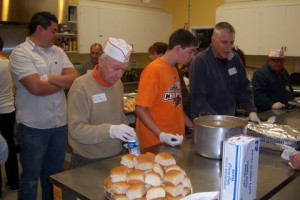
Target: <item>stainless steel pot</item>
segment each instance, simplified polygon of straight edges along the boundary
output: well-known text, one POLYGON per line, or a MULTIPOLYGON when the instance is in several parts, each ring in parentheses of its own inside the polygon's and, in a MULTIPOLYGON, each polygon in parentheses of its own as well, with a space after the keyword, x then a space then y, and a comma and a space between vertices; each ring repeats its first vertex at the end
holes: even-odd
POLYGON ((218 115, 208 115, 206 116, 201 116, 193 120, 194 124, 194 144, 196 153, 202 156, 215 159, 222 159, 222 142, 225 138, 240 134, 246 134, 247 128, 247 121, 243 119, 232 116, 218 115))

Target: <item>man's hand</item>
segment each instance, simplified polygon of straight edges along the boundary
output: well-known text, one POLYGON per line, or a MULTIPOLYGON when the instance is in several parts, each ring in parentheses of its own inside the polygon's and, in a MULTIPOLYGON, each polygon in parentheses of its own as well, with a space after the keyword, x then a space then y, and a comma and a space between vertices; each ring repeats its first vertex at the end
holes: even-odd
POLYGON ((251 112, 249 115, 250 121, 257 122, 261 122, 259 118, 258 117, 256 112, 251 112))
POLYGON ((286 106, 280 102, 277 102, 272 105, 272 109, 280 109, 286 106))

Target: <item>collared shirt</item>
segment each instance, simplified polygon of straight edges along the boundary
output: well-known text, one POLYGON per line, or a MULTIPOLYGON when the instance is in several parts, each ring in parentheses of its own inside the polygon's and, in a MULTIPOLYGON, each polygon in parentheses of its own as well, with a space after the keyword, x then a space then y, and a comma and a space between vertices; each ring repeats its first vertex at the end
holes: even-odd
POLYGON ((37 96, 30 93, 19 81, 23 78, 36 73, 40 76, 46 74, 61 75, 64 68, 74 67, 63 50, 54 45, 48 48, 41 48, 37 46, 27 37, 25 42, 17 46, 12 52, 10 56, 12 77, 16 87, 16 112, 17 110, 16 118, 18 123, 22 123, 30 127, 35 128, 43 129, 60 127, 61 126, 66 125, 67 121, 66 112, 67 114, 67 108, 65 94, 63 89, 53 94, 42 96, 37 96))

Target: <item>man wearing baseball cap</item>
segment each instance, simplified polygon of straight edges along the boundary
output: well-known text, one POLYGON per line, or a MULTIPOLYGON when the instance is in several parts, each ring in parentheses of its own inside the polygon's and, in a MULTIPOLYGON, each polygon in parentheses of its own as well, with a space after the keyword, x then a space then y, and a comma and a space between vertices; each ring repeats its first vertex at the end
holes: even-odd
POLYGON ((128 66, 130 55, 132 51, 132 47, 123 39, 109 38, 104 48, 104 52, 99 58, 99 62, 93 70, 75 80, 68 94, 68 114, 69 136, 69 143, 73 150, 73 156, 72 163, 73 167, 78 167, 113 156, 117 155, 123 152, 122 140, 124 142, 136 138, 136 134, 133 128, 127 126, 126 118, 124 113, 123 86, 120 79, 128 66))
POLYGON ((284 51, 277 49, 271 49, 269 55, 267 59, 267 63, 255 72, 253 77, 252 82, 254 97, 254 101, 259 113, 265 111, 272 109, 279 109, 284 108, 288 101, 294 99, 293 90, 289 80, 289 75, 283 65, 285 61, 284 56, 284 51))

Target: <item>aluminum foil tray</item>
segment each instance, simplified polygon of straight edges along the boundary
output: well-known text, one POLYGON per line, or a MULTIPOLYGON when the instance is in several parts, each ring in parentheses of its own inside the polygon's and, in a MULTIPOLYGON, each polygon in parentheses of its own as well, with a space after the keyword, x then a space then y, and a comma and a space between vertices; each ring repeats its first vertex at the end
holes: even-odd
POLYGON ((251 136, 258 137, 263 141, 273 143, 282 144, 290 146, 298 150, 300 149, 300 130, 296 128, 286 125, 268 123, 263 122, 261 123, 249 123, 247 127, 248 129, 247 134, 251 136))

